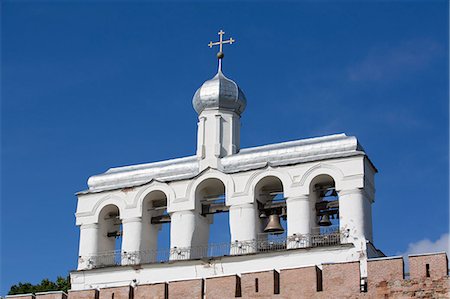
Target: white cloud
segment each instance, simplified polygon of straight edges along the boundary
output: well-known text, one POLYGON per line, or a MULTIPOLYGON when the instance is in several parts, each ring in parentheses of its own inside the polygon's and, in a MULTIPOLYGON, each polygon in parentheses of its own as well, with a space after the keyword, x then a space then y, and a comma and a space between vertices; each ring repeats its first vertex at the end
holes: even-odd
POLYGON ((442 235, 441 236, 441 237, 437 240, 433 242, 428 239, 424 239, 414 243, 409 243, 407 251, 403 254, 410 254, 429 253, 446 251, 448 255, 449 251, 449 234, 447 233, 442 235))

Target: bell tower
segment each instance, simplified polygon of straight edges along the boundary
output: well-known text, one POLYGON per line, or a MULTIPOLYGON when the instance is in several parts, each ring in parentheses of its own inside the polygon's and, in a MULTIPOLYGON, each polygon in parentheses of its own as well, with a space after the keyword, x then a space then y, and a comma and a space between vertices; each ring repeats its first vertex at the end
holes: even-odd
POLYGON ((222 61, 224 57, 223 48, 223 44, 231 44, 236 41, 232 38, 223 41, 224 32, 222 30, 218 32, 220 38, 218 42, 210 42, 208 47, 219 46, 219 52, 217 53, 218 63, 218 73, 211 79, 206 81, 196 92, 193 98, 193 104, 194 108, 199 115, 198 120, 197 157, 200 162, 200 168, 204 169, 208 167, 216 168, 220 168, 220 158, 237 153, 240 148, 240 117, 246 106, 246 99, 244 94, 237 84, 233 81, 227 78, 222 72, 222 61))

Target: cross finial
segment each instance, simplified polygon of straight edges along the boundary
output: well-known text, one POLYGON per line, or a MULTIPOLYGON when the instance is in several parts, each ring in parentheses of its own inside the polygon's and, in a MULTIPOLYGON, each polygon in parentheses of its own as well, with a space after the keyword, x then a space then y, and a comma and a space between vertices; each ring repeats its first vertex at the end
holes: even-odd
POLYGON ((210 41, 211 42, 207 45, 211 48, 216 45, 219 45, 219 51, 217 54, 217 56, 219 60, 219 71, 221 71, 222 67, 222 63, 221 63, 224 56, 223 49, 223 44, 231 44, 235 42, 236 41, 232 38, 231 38, 227 40, 223 40, 223 35, 226 33, 222 30, 221 29, 218 33, 219 37, 219 41, 218 42, 214 42, 210 41))

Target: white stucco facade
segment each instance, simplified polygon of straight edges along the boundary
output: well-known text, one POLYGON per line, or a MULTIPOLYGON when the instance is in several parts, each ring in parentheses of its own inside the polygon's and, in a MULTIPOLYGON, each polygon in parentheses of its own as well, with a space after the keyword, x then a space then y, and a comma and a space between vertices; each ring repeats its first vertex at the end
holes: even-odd
POLYGON ((73 290, 129 284, 133 280, 144 283, 194 278, 266 270, 268 265, 276 269, 343 261, 361 261, 361 275, 365 274, 367 256, 380 254, 375 250, 369 250, 373 241, 371 210, 375 198, 374 177, 376 170, 355 137, 339 134, 244 149, 240 149, 240 117, 245 108, 246 100, 241 90, 219 71, 217 76, 203 84, 194 97, 194 106, 199 114, 198 123, 197 151, 195 156, 139 165, 113 168, 88 180, 89 189, 78 193, 76 223, 80 230, 78 271, 71 272, 73 290), (261 206, 273 197, 272 192, 282 193, 285 210, 287 243, 286 250, 262 253, 241 245, 258 239, 267 221, 261 217, 261 206), (317 248, 296 245, 299 237, 320 234, 316 205, 319 201, 317 187, 324 184, 334 190, 338 199, 339 245, 317 248), (229 215, 230 251, 227 257, 215 257, 207 262, 195 258, 202 257, 189 248, 207 247, 213 215, 205 215, 203 204, 217 194, 224 194, 226 209, 229 215), (165 215, 170 221, 170 261, 158 264, 151 256, 131 254, 138 252, 152 252, 158 250, 157 237, 161 226, 152 220, 165 215), (115 239, 111 232, 119 232, 122 240, 119 266, 103 265, 99 257, 115 250, 115 239), (180 249, 184 250, 183 260, 180 260, 180 249))

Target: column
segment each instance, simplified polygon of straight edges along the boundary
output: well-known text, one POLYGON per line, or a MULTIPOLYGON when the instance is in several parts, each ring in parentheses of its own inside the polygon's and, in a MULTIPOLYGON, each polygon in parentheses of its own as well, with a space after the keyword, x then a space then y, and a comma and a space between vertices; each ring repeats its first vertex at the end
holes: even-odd
POLYGON ((93 268, 96 264, 95 262, 95 258, 98 253, 98 223, 93 223, 91 224, 84 224, 80 226, 79 256, 78 265, 78 270, 89 269, 93 268))
POLYGON ((185 211, 179 211, 171 213, 170 239, 170 243, 171 251, 170 258, 171 260, 182 259, 190 259, 190 249, 192 245, 192 241, 195 231, 195 210, 187 210, 185 211))
POLYGON ((297 196, 289 197, 286 199, 287 209, 287 224, 288 248, 296 248, 307 247, 309 243, 309 235, 311 232, 311 221, 312 215, 311 201, 308 194, 304 194, 297 196))
POLYGON ((344 232, 345 236, 349 235, 347 240, 351 240, 354 238, 359 238, 370 239, 371 224, 370 223, 370 215, 371 207, 370 201, 365 192, 364 189, 351 189, 349 190, 343 190, 338 192, 339 196, 339 212, 340 230, 344 232))
POLYGON ((131 265, 140 264, 140 249, 141 239, 142 219, 139 217, 130 218, 122 219, 122 227, 123 231, 122 240, 122 250, 121 265, 131 265))
POLYGON ((234 205, 230 206, 229 213, 229 221, 231 238, 231 242, 230 254, 242 254, 256 251, 257 228, 256 230, 257 221, 259 221, 257 208, 255 203, 246 203, 244 204, 234 205))

